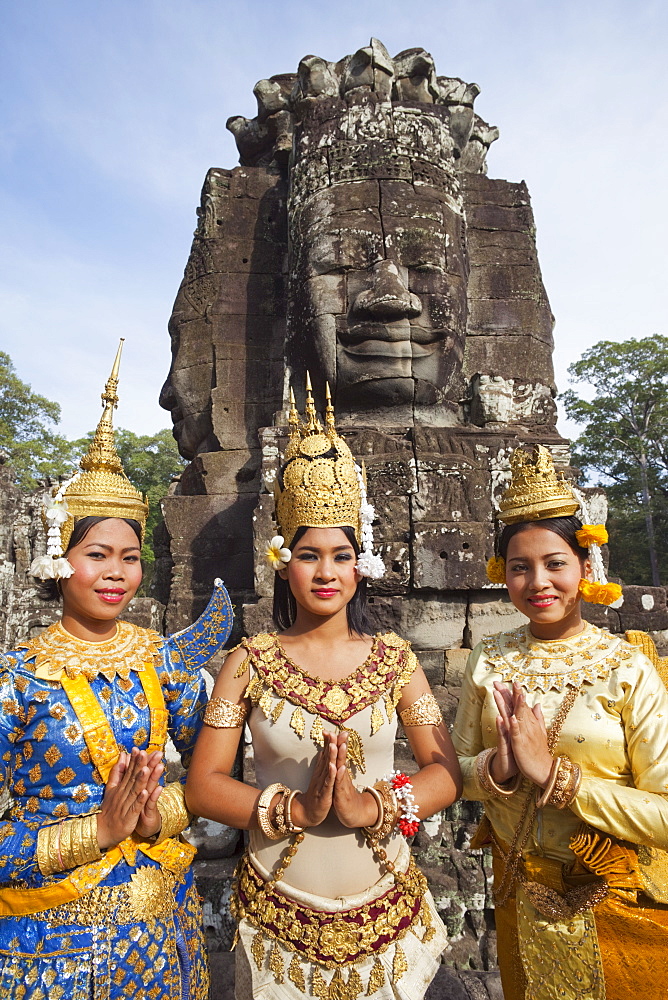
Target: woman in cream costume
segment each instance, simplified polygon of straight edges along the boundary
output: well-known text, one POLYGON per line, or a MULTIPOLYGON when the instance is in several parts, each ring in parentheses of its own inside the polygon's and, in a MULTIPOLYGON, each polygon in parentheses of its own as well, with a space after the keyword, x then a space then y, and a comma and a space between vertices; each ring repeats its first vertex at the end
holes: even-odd
POLYGON ((580 597, 608 605, 620 597, 621 588, 587 580, 600 556, 595 545, 608 539, 602 525, 584 525, 573 515, 580 505, 569 485, 555 474, 550 453, 539 446, 532 457, 518 449, 511 458, 512 483, 500 502, 500 518, 505 524, 499 547, 500 557, 489 562, 490 580, 506 583, 513 603, 530 621, 518 630, 484 639, 472 652, 466 671, 453 738, 464 774, 464 796, 484 803, 485 817, 472 846, 492 846, 499 963, 506 1000, 628 1000, 644 987, 653 998, 668 995, 668 823, 668 695, 654 665, 637 647, 582 620, 580 597))
POLYGON ((276 492, 277 518, 283 534, 273 539, 267 553, 276 573, 274 617, 282 632, 255 635, 230 654, 216 682, 187 781, 187 804, 200 814, 250 832, 248 850, 238 869, 232 909, 238 921, 236 997, 350 1000, 367 995, 382 1000, 422 997, 438 966, 447 939, 424 878, 411 860, 406 837, 416 831, 419 820, 452 802, 460 792, 460 772, 441 714, 409 644, 393 633, 368 635, 364 575, 380 576, 382 562, 372 551, 372 508, 367 504, 363 474, 335 429, 330 397, 323 430, 308 390, 305 422, 301 421, 292 401, 290 437, 276 492), (251 730, 259 790, 230 777, 245 719, 251 730), (401 718, 419 768, 411 780, 392 771, 398 714, 401 718))
POLYGON ((200 665, 228 638, 232 608, 221 584, 197 626, 164 640, 155 632, 119 620, 141 582, 140 549, 148 507, 123 472, 113 441, 111 415, 116 402, 120 348, 103 396, 104 414, 79 472, 46 502, 45 515, 49 526, 47 554, 35 560, 30 570, 62 593, 62 619, 37 637, 0 657, 0 754, 12 808, 0 827, 0 996, 5 1000, 111 1000, 131 997, 143 1000, 207 1000, 209 989, 200 906, 189 869, 195 850, 178 836, 189 822, 181 783, 164 784, 162 759, 168 735, 187 764, 200 726, 205 694, 200 665))

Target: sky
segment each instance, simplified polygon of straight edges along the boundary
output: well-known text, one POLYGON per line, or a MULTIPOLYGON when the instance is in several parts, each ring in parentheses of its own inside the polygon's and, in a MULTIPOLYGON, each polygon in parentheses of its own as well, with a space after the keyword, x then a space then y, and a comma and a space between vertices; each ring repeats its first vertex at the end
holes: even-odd
MULTIPOLYGON (((171 423, 156 401, 170 362, 167 323, 189 252, 202 182, 209 166, 232 168, 238 161, 234 140, 224 126, 229 115, 255 116, 254 83, 273 74, 296 71, 300 58, 311 53, 335 61, 379 37, 391 54, 418 45, 432 52, 439 75, 458 76, 481 87, 475 110, 502 133, 488 155, 489 176, 528 182, 536 221, 539 259, 556 323, 555 370, 559 390, 567 388, 567 367, 595 342, 668 333, 664 313, 667 261, 668 203, 664 180, 668 158, 668 5, 662 0, 421 0, 420 4, 360 0, 255 2, 213 0, 0 0, 0 349, 10 354, 20 378, 62 407, 61 434, 78 438, 98 422, 100 394, 120 336, 126 337, 116 424, 149 435, 171 423)), ((562 433, 573 433, 573 426, 561 421, 562 433)))

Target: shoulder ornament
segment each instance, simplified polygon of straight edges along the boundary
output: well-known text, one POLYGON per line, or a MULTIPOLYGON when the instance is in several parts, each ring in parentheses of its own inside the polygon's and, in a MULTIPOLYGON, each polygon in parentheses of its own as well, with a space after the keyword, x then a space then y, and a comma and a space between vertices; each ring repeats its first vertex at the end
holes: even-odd
POLYGON ((173 634, 166 641, 169 648, 177 652, 184 667, 192 671, 199 669, 222 647, 229 637, 233 623, 233 606, 222 580, 216 579, 212 595, 206 608, 197 621, 183 630, 173 634))
POLYGON ((60 622, 53 624, 26 645, 25 659, 27 663, 33 662, 35 666, 35 676, 39 679, 59 681, 64 672, 70 679, 82 674, 90 680, 100 674, 110 681, 117 675, 127 681, 131 672, 144 670, 147 664, 156 665, 163 640, 157 632, 123 621, 118 621, 116 634, 113 639, 102 642, 89 642, 76 638, 66 631, 60 622))

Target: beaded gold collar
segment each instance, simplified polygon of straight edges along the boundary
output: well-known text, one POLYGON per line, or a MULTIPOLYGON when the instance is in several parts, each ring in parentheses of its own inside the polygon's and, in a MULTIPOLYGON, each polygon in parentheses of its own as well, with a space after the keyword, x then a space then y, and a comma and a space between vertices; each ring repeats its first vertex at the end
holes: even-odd
POLYGON ((89 642, 74 637, 58 622, 50 626, 36 638, 18 647, 27 650, 26 661, 34 660, 36 677, 57 682, 65 671, 70 678, 82 674, 90 680, 101 674, 110 682, 117 675, 126 681, 132 671, 142 671, 147 663, 153 663, 159 651, 162 640, 158 633, 123 621, 118 621, 116 634, 112 639, 101 642, 89 642))
POLYGON ((512 632, 503 633, 482 639, 485 658, 490 668, 500 673, 504 682, 521 684, 526 690, 545 692, 550 689, 562 692, 568 687, 579 687, 584 683, 608 677, 612 669, 630 660, 634 649, 620 638, 587 622, 582 632, 565 640, 553 641, 541 641, 532 636, 528 624, 512 632))

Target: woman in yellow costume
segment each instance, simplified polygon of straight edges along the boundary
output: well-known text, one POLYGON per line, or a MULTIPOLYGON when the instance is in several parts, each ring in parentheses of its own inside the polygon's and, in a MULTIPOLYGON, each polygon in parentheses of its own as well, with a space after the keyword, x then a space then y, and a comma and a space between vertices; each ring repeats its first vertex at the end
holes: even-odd
POLYGON ((231 620, 230 602, 220 580, 199 625, 164 641, 157 633, 119 620, 141 582, 140 551, 148 507, 124 474, 114 444, 111 418, 116 401, 120 348, 102 398, 105 410, 80 471, 46 502, 45 519, 49 526, 47 553, 34 561, 31 571, 62 593, 62 619, 37 637, 0 657, 0 753, 12 809, 0 828, 0 995, 7 1000, 150 998, 154 1000, 206 1000, 208 979, 199 902, 189 869, 194 849, 179 836, 190 820, 180 782, 164 784, 162 757, 169 735, 186 765, 198 734, 206 698, 200 666, 228 637, 231 620))
POLYGON ((228 656, 206 710, 187 785, 187 805, 200 814, 250 832, 248 849, 238 869, 232 907, 239 924, 236 969, 236 995, 240 1000, 315 997, 334 1000, 421 998, 434 974, 447 939, 424 878, 412 862, 406 838, 416 831, 420 820, 452 802, 460 792, 459 767, 440 712, 410 645, 392 632, 372 636, 366 613, 366 576, 380 576, 383 562, 372 551, 373 508, 366 501, 364 475, 336 430, 329 395, 324 429, 317 417, 309 390, 303 424, 292 402, 290 438, 276 488, 276 512, 282 534, 272 538, 267 555, 275 571, 274 618, 280 631, 250 637, 228 656), (245 720, 252 734, 258 789, 230 777, 245 720), (393 752, 398 716, 402 721, 419 768, 412 778, 394 771, 393 752))
POLYGON ((653 663, 634 645, 582 620, 580 598, 610 605, 621 598, 621 587, 605 584, 598 546, 608 539, 603 526, 583 524, 575 514, 581 503, 568 483, 556 475, 549 452, 539 446, 532 456, 518 449, 511 458, 512 482, 501 500, 499 518, 505 523, 496 557, 487 568, 492 582, 505 582, 513 603, 530 621, 515 631, 486 638, 472 651, 465 675, 453 738, 463 771, 465 797, 484 802, 485 817, 472 846, 492 846, 499 965, 506 1000, 628 1000, 644 987, 653 998, 668 995, 668 824, 668 694, 653 663))

